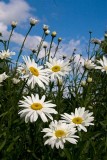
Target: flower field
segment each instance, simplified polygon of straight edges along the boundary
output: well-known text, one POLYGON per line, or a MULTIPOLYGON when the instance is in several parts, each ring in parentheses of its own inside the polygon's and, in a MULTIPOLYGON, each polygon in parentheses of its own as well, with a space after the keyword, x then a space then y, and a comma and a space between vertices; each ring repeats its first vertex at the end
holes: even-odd
POLYGON ((1 32, 0 35, 0 108, 0 160, 59 160, 57 159, 66 160, 106 160, 107 156, 107 34, 105 33, 103 40, 93 39, 91 31, 89 34, 89 43, 86 50, 84 48, 85 56, 77 54, 75 49, 69 56, 59 54, 62 38, 58 38, 56 31, 50 32, 48 25, 43 25, 43 33, 39 44, 36 48, 30 50, 30 54, 28 55, 23 53, 24 46, 27 38, 31 30, 38 25, 38 20, 30 18, 29 27, 24 39, 17 53, 10 50, 11 39, 18 24, 14 20, 11 24, 11 31, 8 40, 4 40, 1 32), (47 36, 51 38, 49 45, 46 45, 47 36), (43 57, 39 56, 42 51, 43 57), (58 42, 54 46, 54 41, 58 42))

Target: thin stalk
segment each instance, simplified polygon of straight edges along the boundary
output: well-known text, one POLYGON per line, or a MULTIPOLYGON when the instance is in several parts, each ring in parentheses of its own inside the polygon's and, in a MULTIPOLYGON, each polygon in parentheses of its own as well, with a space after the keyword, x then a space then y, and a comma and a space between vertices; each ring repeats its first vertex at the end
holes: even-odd
POLYGON ((5 50, 8 50, 10 42, 10 38, 11 39, 14 28, 12 28, 9 38, 7 45, 7 49, 5 50))
POLYGON ((44 32, 43 34, 40 42, 40 44, 38 48, 36 59, 37 59, 38 56, 42 46, 44 40, 46 36, 44 32))
POLYGON ((92 32, 89 32, 90 34, 88 47, 88 53, 87 51, 88 57, 89 60, 90 48, 91 36, 92 32))
POLYGON ((49 49, 48 56, 48 61, 50 57, 50 52, 51 50, 54 37, 52 37, 49 49))
POLYGON ((53 56, 53 58, 54 58, 58 50, 59 44, 60 42, 58 40, 57 48, 56 46, 55 52, 53 56))
POLYGON ((23 49, 26 39, 32 28, 32 25, 31 25, 25 37, 21 47, 19 53, 18 57, 16 61, 16 69, 17 67, 17 63, 20 57, 23 50, 23 49))

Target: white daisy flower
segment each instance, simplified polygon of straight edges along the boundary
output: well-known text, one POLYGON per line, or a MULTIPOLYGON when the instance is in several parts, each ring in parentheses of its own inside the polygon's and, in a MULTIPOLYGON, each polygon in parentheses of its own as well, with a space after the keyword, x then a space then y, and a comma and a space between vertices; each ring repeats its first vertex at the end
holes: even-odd
POLYGON ((6 50, 2 50, 0 53, 0 59, 4 59, 9 58, 13 55, 15 55, 15 52, 10 52, 8 48, 7 52, 6 50))
POLYGON ((84 61, 84 67, 87 69, 94 69, 96 65, 91 61, 93 60, 88 60, 84 61))
POLYGON ((49 128, 45 128, 40 132, 45 132, 44 138, 47 137, 48 137, 50 138, 46 140, 44 144, 45 145, 47 144, 51 146, 51 148, 52 148, 56 147, 57 149, 61 148, 62 150, 64 147, 64 143, 67 141, 73 144, 76 144, 77 142, 76 138, 80 138, 79 137, 75 135, 76 131, 76 129, 72 126, 68 124, 61 122, 63 121, 57 121, 55 120, 51 122, 49 126, 49 128))
POLYGON ((38 94, 35 95, 31 94, 31 96, 26 96, 28 97, 23 96, 24 100, 20 100, 19 103, 19 107, 22 107, 23 109, 19 111, 20 117, 25 117, 25 122, 27 123, 28 121, 33 122, 35 122, 38 118, 38 116, 40 116, 43 122, 48 122, 48 121, 47 117, 51 119, 52 120, 53 120, 53 116, 52 118, 51 114, 57 114, 57 112, 54 108, 56 105, 52 103, 50 102, 52 101, 45 101, 45 95, 43 95, 41 99, 40 99, 38 94))
POLYGON ((68 123, 76 127, 77 127, 77 128, 79 131, 82 130, 86 132, 87 132, 87 131, 86 127, 90 125, 95 125, 92 123, 94 119, 95 118, 91 115, 93 115, 93 112, 90 112, 89 114, 89 110, 86 110, 86 112, 84 107, 81 108, 80 106, 78 109, 76 107, 75 112, 74 114, 72 111, 71 115, 67 114, 68 113, 65 113, 61 115, 63 120, 62 121, 66 123, 68 123))
POLYGON ((30 87, 33 88, 34 88, 36 83, 37 84, 42 88, 45 89, 45 85, 48 85, 49 81, 49 77, 47 71, 47 69, 43 69, 43 66, 38 66, 35 62, 33 58, 32 61, 28 55, 28 57, 24 56, 23 58, 25 62, 26 66, 26 69, 27 71, 23 77, 24 78, 28 78, 27 84, 32 86, 30 87))
POLYGON ((105 70, 107 74, 107 59, 104 55, 103 57, 103 61, 102 59, 96 61, 99 63, 100 63, 101 66, 96 66, 95 69, 100 69, 103 73, 105 70))
POLYGON ((0 83, 4 82, 3 81, 9 77, 10 76, 7 76, 5 72, 1 74, 0 75, 0 83))
POLYGON ((50 58, 49 62, 46 62, 46 64, 49 69, 48 70, 52 81, 53 80, 56 78, 60 79, 62 77, 69 73, 70 69, 69 62, 68 61, 66 62, 63 60, 58 59, 58 61, 55 57, 54 59, 50 58))

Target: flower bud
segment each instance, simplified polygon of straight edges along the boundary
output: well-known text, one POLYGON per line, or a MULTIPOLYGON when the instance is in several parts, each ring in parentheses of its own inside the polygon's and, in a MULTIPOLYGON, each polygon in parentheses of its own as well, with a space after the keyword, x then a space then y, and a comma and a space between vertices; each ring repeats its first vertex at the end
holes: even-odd
POLYGON ((38 20, 34 18, 30 18, 30 24, 31 26, 35 26, 39 21, 38 20))
POLYGON ((87 82, 90 83, 92 82, 92 78, 90 77, 88 77, 87 82))
POLYGON ((46 31, 48 30, 49 26, 47 25, 43 25, 43 30, 46 31))
POLYGON ((45 35, 48 35, 50 32, 50 30, 46 30, 45 33, 45 35))
POLYGON ((86 81, 81 81, 81 86, 84 86, 82 87, 86 86, 86 81))
POLYGON ((57 34, 56 31, 53 31, 51 35, 52 37, 56 37, 57 34))
POLYGON ((32 53, 36 53, 36 49, 31 49, 32 53))
POLYGON ((12 21, 11 25, 13 29, 14 28, 17 26, 17 22, 16 21, 12 21))
POLYGON ((58 38, 58 42, 61 42, 62 40, 62 38, 58 38))
POLYGON ((44 43, 43 48, 47 48, 47 44, 46 46, 44 43))

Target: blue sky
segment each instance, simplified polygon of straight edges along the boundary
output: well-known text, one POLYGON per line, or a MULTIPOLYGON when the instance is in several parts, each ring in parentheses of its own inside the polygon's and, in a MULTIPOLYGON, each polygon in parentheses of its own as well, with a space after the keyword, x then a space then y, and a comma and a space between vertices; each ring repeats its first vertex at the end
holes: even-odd
POLYGON ((1 0, 0 3, 0 29, 7 33, 6 34, 6 35, 10 35, 9 34, 10 27, 9 27, 12 20, 17 20, 18 22, 18 26, 15 30, 16 37, 13 40, 13 42, 21 44, 18 41, 22 42, 23 37, 28 29, 29 25, 29 18, 31 17, 35 17, 39 19, 40 21, 38 25, 34 28, 30 34, 29 41, 26 46, 32 47, 36 39, 38 38, 34 36, 41 36, 42 32, 42 28, 43 24, 46 24, 50 26, 50 31, 56 31, 57 33, 57 37, 62 37, 63 41, 63 48, 62 52, 70 53, 71 52, 73 47, 80 47, 82 40, 85 42, 88 41, 89 35, 89 33, 90 29, 93 33, 93 38, 102 38, 104 34, 107 29, 107 0, 1 0))
POLYGON ((98 37, 102 37, 104 33, 107 28, 107 0, 38 0, 30 0, 26 1, 34 8, 36 9, 34 12, 35 15, 41 20, 41 24, 44 23, 48 24, 52 30, 56 30, 58 33, 58 35, 60 35, 68 40, 72 38, 82 37, 80 36, 88 37, 88 32, 89 30, 93 31, 93 36, 98 37))

